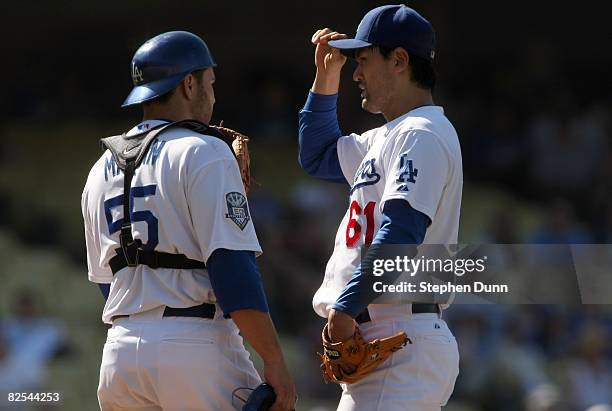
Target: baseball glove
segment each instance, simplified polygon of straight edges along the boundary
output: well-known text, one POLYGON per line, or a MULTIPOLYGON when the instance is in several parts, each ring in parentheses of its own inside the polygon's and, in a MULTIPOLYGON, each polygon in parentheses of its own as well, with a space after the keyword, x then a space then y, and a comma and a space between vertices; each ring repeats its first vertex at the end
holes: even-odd
POLYGON ((393 336, 365 343, 358 328, 353 336, 344 342, 332 343, 328 334, 327 324, 322 331, 322 341, 324 354, 319 354, 321 361, 320 367, 326 382, 343 383, 352 383, 356 382, 374 370, 394 352, 402 348, 408 343, 412 343, 405 333, 401 332, 393 336), (354 370, 349 373, 347 369, 354 370))
POLYGON ((229 128, 223 127, 223 121, 221 121, 220 125, 209 125, 218 131, 226 137, 226 141, 230 144, 238 162, 242 180, 246 193, 248 194, 251 184, 250 167, 250 157, 248 147, 249 137, 229 128))

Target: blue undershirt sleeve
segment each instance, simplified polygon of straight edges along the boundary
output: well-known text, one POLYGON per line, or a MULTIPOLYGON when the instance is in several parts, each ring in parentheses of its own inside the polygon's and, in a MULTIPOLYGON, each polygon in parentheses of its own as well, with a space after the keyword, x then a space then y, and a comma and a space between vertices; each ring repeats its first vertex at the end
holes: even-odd
POLYGON ((304 108, 299 113, 299 149, 298 160, 301 166, 310 175, 328 181, 348 184, 342 172, 337 153, 337 141, 342 135, 337 118, 336 109, 337 95, 322 95, 309 92, 304 108))
MULTIPOLYGON (((426 215, 412 208, 407 201, 400 199, 392 199, 385 202, 382 215, 381 225, 372 244, 368 250, 364 259, 371 262, 380 255, 380 246, 386 244, 413 244, 414 248, 405 254, 410 258, 416 255, 416 246, 423 242, 427 228, 432 221, 426 215)), ((362 312, 377 295, 372 288, 376 277, 372 275, 363 275, 359 266, 332 308, 345 313, 354 318, 362 312)), ((391 273, 386 273, 385 282, 390 284, 398 278, 400 273, 394 278, 390 277, 391 273)))
POLYGON ((255 253, 251 251, 220 249, 213 251, 206 264, 210 280, 218 303, 227 318, 231 312, 244 309, 252 309, 264 312, 269 311, 263 286, 255 257, 255 253))
POLYGON ((110 284, 106 283, 99 283, 98 285, 101 292, 106 302, 108 299, 110 291, 110 284))

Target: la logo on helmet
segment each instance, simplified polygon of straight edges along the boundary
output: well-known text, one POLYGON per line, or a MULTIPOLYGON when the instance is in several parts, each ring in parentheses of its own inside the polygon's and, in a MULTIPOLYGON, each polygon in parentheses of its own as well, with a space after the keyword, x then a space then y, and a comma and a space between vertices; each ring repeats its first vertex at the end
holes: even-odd
POLYGON ((142 72, 135 64, 136 63, 132 63, 132 75, 133 83, 136 84, 143 81, 144 80, 142 72))

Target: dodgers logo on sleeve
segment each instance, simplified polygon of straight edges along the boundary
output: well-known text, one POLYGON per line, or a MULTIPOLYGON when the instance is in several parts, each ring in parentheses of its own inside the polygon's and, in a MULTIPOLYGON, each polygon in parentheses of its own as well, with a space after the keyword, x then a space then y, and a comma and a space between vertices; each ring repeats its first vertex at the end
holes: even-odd
POLYGON ((400 163, 398 169, 398 176, 395 182, 399 184, 397 191, 401 191, 408 192, 409 190, 407 183, 416 183, 416 178, 418 175, 418 169, 414 167, 412 159, 408 159, 408 153, 403 153, 400 158, 400 163))
POLYGON ((249 216, 246 197, 242 193, 236 192, 231 192, 226 194, 226 199, 228 211, 225 215, 225 217, 231 219, 242 231, 248 223, 250 218, 249 216))

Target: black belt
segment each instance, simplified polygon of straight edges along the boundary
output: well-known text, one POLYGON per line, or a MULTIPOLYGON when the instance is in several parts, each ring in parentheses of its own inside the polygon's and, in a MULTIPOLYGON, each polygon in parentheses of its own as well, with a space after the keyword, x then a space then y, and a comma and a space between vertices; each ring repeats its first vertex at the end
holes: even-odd
MULTIPOLYGON (((163 314, 163 317, 189 317, 202 318, 213 319, 215 315, 216 309, 215 304, 206 303, 197 306, 182 308, 165 307, 163 314)), ((121 318, 128 318, 130 315, 119 315, 111 317, 111 322, 121 318)))
MULTIPOLYGON (((412 306, 412 314, 430 313, 434 313, 438 314, 440 313, 440 309, 438 304, 414 303, 412 306)), ((356 318, 355 316, 355 321, 359 324, 365 323, 371 321, 369 310, 367 308, 360 313, 356 318)))

